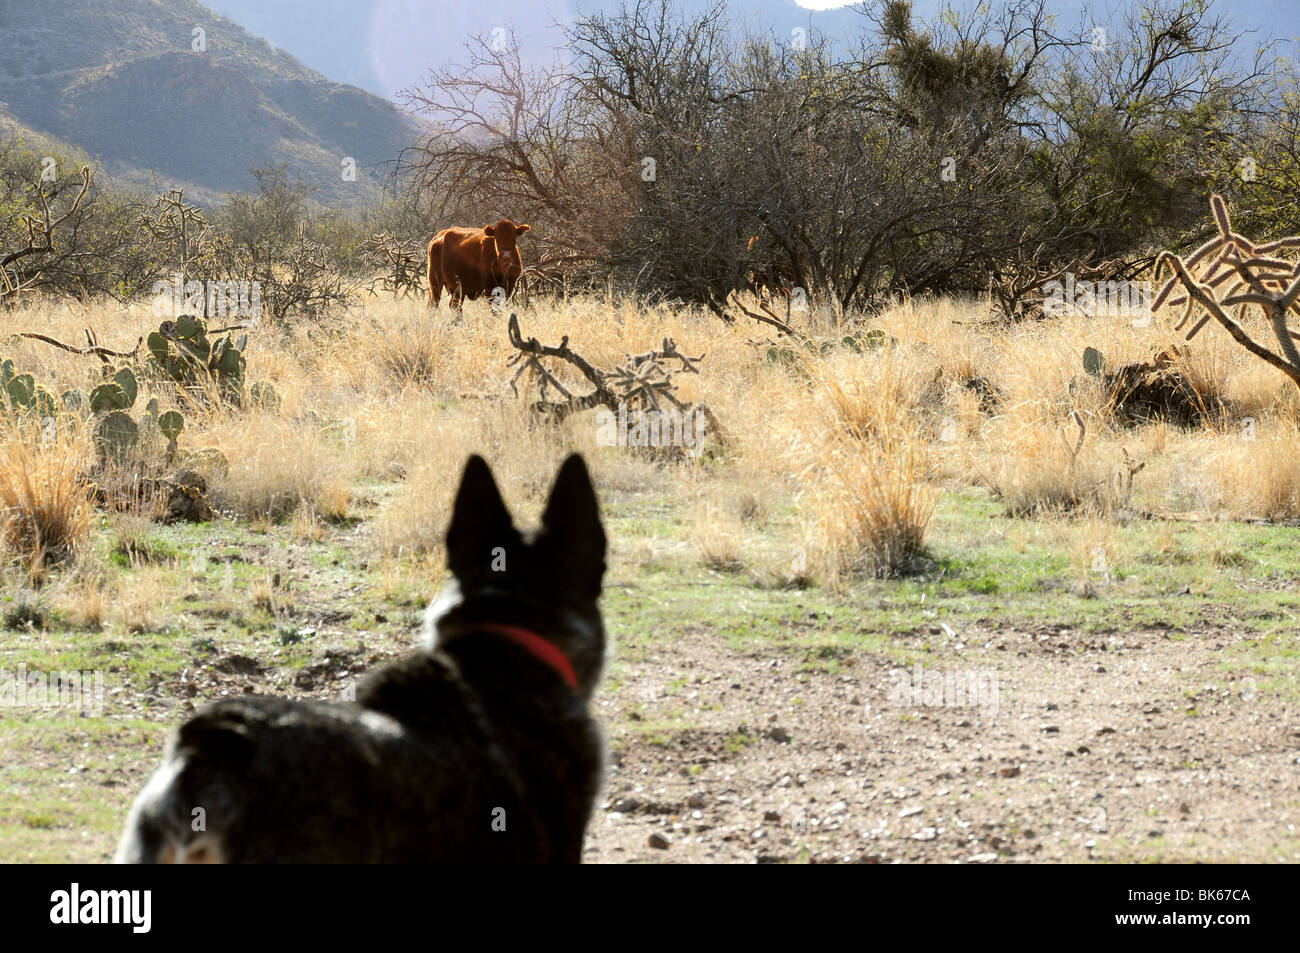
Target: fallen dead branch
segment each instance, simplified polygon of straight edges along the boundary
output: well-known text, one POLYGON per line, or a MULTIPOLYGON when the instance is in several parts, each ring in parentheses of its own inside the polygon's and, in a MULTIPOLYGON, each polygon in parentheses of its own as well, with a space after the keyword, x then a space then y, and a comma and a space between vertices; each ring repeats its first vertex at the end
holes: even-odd
POLYGON ((81 347, 66 344, 48 336, 33 332, 17 332, 14 336, 43 342, 74 354, 87 355, 92 354, 98 357, 104 364, 111 364, 110 358, 120 358, 135 359, 143 343, 143 337, 138 338, 135 348, 128 352, 116 351, 99 345, 94 333, 88 328, 84 330, 87 340, 87 346, 81 347))
POLYGON ((802 337, 789 322, 779 316, 762 300, 758 300, 758 306, 762 313, 757 312, 744 305, 739 299, 735 291, 728 293, 725 305, 714 309, 729 323, 734 323, 734 318, 726 309, 735 308, 751 319, 776 328, 779 333, 793 337, 802 337))
POLYGON ((666 404, 683 416, 695 412, 702 415, 720 442, 724 433, 708 405, 685 402, 678 395, 673 375, 684 373, 698 374, 704 354, 695 357, 682 353, 673 339, 664 337, 661 347, 636 355, 628 355, 624 363, 609 369, 599 369, 572 349, 566 334, 557 346, 544 345, 535 338, 523 338, 516 313, 508 321, 508 339, 517 352, 506 363, 515 370, 509 382, 513 392, 519 394, 518 382, 526 373, 537 383, 540 394, 530 407, 533 413, 558 422, 579 411, 601 407, 620 416, 620 421, 634 428, 651 414, 664 414, 666 404), (546 359, 559 360, 574 368, 592 387, 586 394, 574 394, 545 364, 546 359), (664 362, 678 362, 671 370, 664 362), (562 399, 552 399, 551 392, 557 393, 562 399))

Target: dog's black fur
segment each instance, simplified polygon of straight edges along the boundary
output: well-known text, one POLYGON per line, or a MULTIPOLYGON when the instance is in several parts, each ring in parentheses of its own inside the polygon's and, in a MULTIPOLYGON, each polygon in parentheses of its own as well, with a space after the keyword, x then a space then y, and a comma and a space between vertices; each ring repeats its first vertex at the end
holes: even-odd
POLYGON ((116 858, 120 862, 577 862, 601 775, 602 742, 587 707, 603 666, 606 639, 597 603, 605 566, 606 540, 587 468, 576 453, 561 466, 538 530, 527 538, 515 528, 486 462, 474 455, 465 467, 447 536, 448 564, 456 580, 428 610, 425 648, 372 674, 358 687, 356 703, 302 702, 255 696, 216 703, 182 725, 172 737, 163 764, 134 803, 116 858), (484 626, 518 626, 541 635, 569 658, 577 678, 577 690, 533 651, 484 626))

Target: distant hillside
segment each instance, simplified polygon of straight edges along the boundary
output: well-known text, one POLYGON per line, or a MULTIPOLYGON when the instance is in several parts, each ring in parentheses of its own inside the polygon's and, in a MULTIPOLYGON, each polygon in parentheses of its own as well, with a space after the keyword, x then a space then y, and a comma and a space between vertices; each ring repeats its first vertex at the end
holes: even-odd
POLYGON ((286 162, 320 190, 317 197, 324 203, 353 207, 378 198, 384 164, 419 134, 415 123, 387 100, 355 87, 334 83, 193 0, 42 0, 40 4, 0 5, 0 101, 18 122, 37 133, 71 142, 102 160, 107 171, 126 181, 187 186, 198 201, 213 201, 225 192, 253 187, 248 168, 263 161, 286 162), (356 160, 356 181, 344 181, 341 168, 345 156, 356 160), (195 28, 203 29, 206 50, 193 50, 195 28))

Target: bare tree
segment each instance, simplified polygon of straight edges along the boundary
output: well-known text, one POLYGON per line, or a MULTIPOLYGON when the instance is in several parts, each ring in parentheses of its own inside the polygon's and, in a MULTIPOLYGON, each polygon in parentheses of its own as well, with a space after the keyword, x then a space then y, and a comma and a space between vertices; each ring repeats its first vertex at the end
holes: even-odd
POLYGON ((525 66, 512 31, 504 46, 478 37, 467 43, 467 63, 432 72, 425 84, 404 92, 407 107, 428 117, 436 131, 427 139, 402 154, 394 177, 428 197, 430 219, 438 228, 508 217, 535 225, 531 243, 538 249, 531 263, 545 271, 569 269, 597 260, 625 225, 630 210, 625 182, 628 162, 608 130, 572 94, 573 76, 562 62, 538 67, 525 66))
POLYGON ((26 242, 0 256, 0 305, 6 304, 13 298, 35 285, 40 273, 33 273, 41 261, 54 251, 54 236, 56 231, 78 212, 91 187, 92 173, 88 166, 81 169, 82 186, 62 215, 54 216, 43 186, 36 189, 39 214, 25 213, 19 218, 26 233, 26 242), (10 271, 11 265, 15 273, 11 278, 10 271))

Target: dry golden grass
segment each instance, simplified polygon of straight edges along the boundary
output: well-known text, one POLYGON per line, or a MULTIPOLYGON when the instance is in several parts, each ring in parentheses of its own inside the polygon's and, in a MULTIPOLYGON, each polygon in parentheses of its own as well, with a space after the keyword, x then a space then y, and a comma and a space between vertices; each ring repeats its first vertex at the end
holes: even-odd
POLYGON ((78 574, 67 580, 54 603, 69 627, 89 631, 98 631, 103 628, 108 614, 108 603, 105 596, 103 579, 96 574, 78 574))
POLYGON ((87 537, 91 525, 93 489, 87 476, 92 457, 85 428, 65 428, 49 433, 36 419, 0 415, 0 544, 18 558, 32 582, 40 582, 47 566, 67 560, 87 537))
POLYGON ((244 517, 277 521, 287 518, 304 502, 324 512, 336 511, 339 503, 338 486, 341 481, 351 481, 357 471, 355 441, 347 419, 332 425, 303 420, 294 421, 268 414, 228 415, 213 415, 208 422, 208 437, 222 450, 229 464, 229 472, 215 480, 212 488, 217 504, 244 517))
MULTIPOLYGON (((789 581, 803 552, 808 573, 833 586, 854 573, 901 569, 925 544, 938 491, 987 487, 1015 514, 1104 520, 1128 507, 1154 512, 1293 518, 1300 515, 1300 397, 1282 375, 1253 359, 1216 327, 1207 327, 1190 347, 1184 369, 1201 395, 1222 399, 1224 415, 1211 426, 1185 429, 1158 423, 1128 429, 1111 419, 1105 392, 1081 369, 1084 346, 1101 349, 1109 366, 1148 359, 1179 339, 1162 316, 1144 327, 1124 319, 1071 317, 998 328, 981 302, 905 300, 864 322, 894 341, 859 353, 841 346, 791 362, 768 360, 769 330, 756 325, 724 326, 709 312, 595 296, 558 304, 539 300, 519 313, 523 334, 554 345, 562 337, 597 366, 611 367, 672 337, 686 354, 706 353, 699 375, 677 374, 682 399, 709 403, 729 439, 718 458, 664 466, 635 451, 597 446, 594 416, 578 415, 558 427, 532 425, 525 404, 537 394, 526 378, 512 394, 505 318, 474 301, 458 322, 445 310, 430 314, 417 300, 373 299, 317 322, 253 329, 248 349, 248 382, 270 381, 282 398, 280 413, 237 413, 187 404, 182 451, 214 447, 230 462, 228 474, 207 474, 216 506, 251 523, 290 520, 300 539, 318 539, 329 524, 357 520, 382 562, 387 555, 438 553, 456 480, 469 452, 487 457, 522 524, 535 520, 559 461, 573 449, 584 453, 604 494, 652 494, 687 506, 688 558, 789 581), (1146 465, 1127 494, 1116 481, 1125 450, 1146 465), (1075 456, 1075 412, 1087 423, 1086 440, 1075 456), (971 380, 985 381, 1000 398, 990 408, 971 380)), ((84 483, 92 458, 85 436, 47 448, 10 432, 0 440, 0 501, 5 537, 29 559, 85 538, 91 514, 84 483)), ((20 329, 74 342, 89 325, 107 347, 128 349, 158 321, 148 308, 90 308, 35 301, 0 317, 0 340, 20 329)), ((95 362, 35 342, 9 340, 5 352, 23 369, 39 367, 50 390, 88 389, 100 372, 95 362)), ((176 396, 142 379, 141 404, 151 396, 172 407, 176 396)), ((555 367, 566 386, 581 394, 586 384, 571 368, 555 367)), ((665 553, 645 543, 628 557, 656 561, 665 553)))
POLYGON ((1300 518, 1300 440, 1300 430, 1290 421, 1269 422, 1242 432, 1225 434, 1214 450, 1210 468, 1216 480, 1216 501, 1221 512, 1234 517, 1250 517, 1279 520, 1300 518))
POLYGON ((135 633, 160 631, 169 617, 170 593, 163 570, 156 567, 145 567, 136 572, 123 575, 119 578, 110 602, 109 621, 128 632, 135 633))
POLYGON ((847 575, 862 571, 885 574, 906 570, 922 551, 938 495, 929 482, 929 454, 917 436, 887 430, 874 439, 862 440, 840 435, 828 441, 821 463, 823 469, 803 503, 814 531, 816 559, 824 582, 836 589, 847 575))
POLYGON ((1095 440, 1091 444, 1085 431, 1082 435, 1073 420, 1068 427, 1041 422, 1024 424, 1007 439, 1007 450, 1002 456, 991 486, 1004 502, 1008 514, 1018 516, 1073 512, 1082 509, 1092 512, 1104 511, 1116 502, 1105 470, 1100 464, 1095 451, 1095 440))
POLYGON ((696 506, 691 533, 691 539, 704 566, 714 571, 730 573, 739 572, 745 568, 744 554, 747 531, 739 517, 714 501, 703 501, 696 506))
POLYGON ((814 388, 824 399, 805 410, 803 447, 805 487, 800 506, 816 575, 834 589, 848 576, 860 572, 886 574, 906 570, 923 550, 937 497, 934 485, 934 457, 927 434, 937 376, 922 357, 906 351, 900 341, 901 354, 888 349, 862 354, 850 352, 810 362, 814 388))

